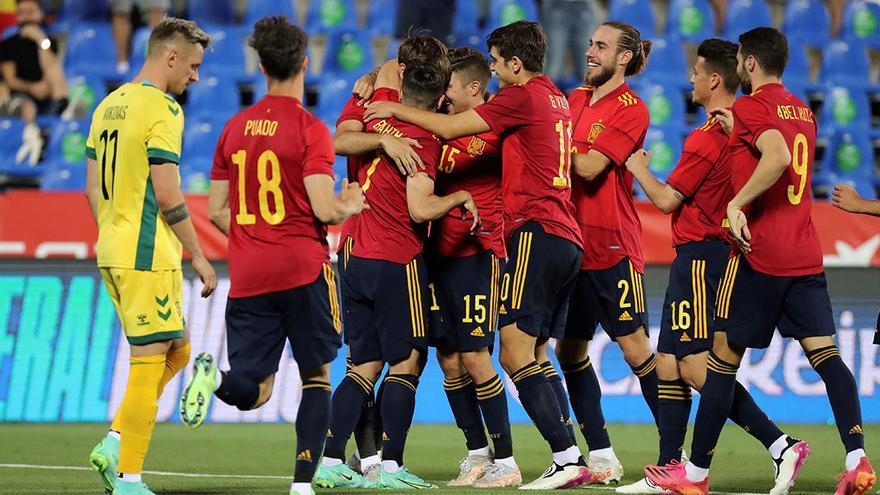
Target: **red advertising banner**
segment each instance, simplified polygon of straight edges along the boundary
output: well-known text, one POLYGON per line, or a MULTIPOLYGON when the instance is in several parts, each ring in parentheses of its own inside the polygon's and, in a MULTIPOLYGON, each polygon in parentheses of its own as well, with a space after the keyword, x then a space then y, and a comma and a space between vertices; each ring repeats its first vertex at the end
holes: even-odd
MULTIPOLYGON (((45 192, 26 190, 14 190, 0 195, 0 257, 37 259, 56 258, 90 259, 95 257, 97 231, 83 192, 45 192)), ((839 210, 824 202, 814 204, 813 217, 821 238, 826 266, 842 266, 857 267, 880 266, 880 218, 850 214, 839 210)), ((669 264, 675 255, 671 246, 670 219, 647 202, 637 202, 637 209, 642 222, 646 261, 652 264, 669 264)), ((226 237, 207 220, 207 197, 203 195, 189 195, 187 202, 204 250, 210 259, 226 259, 226 237)), ((331 227, 328 239, 334 252, 338 242, 339 227, 331 227)))

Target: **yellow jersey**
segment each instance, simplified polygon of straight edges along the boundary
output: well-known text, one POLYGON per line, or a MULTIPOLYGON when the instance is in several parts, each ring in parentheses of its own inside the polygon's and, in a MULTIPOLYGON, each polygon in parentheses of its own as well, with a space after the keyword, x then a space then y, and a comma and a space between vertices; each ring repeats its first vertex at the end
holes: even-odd
POLYGON ((182 109, 175 99, 148 83, 125 83, 104 98, 94 112, 87 141, 87 157, 97 160, 100 186, 98 221, 97 263, 99 267, 108 267, 152 271, 181 269, 182 245, 159 212, 150 174, 150 165, 166 163, 170 166, 179 166, 184 118, 182 109))

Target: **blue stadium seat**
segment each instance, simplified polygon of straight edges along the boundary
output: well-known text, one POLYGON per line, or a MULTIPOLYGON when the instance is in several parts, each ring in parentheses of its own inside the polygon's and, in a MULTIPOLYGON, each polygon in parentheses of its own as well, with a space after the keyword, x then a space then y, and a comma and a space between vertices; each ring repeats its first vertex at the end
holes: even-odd
POLYGON ((453 35, 459 42, 474 37, 479 37, 479 19, 480 15, 478 9, 476 1, 461 0, 456 3, 456 8, 453 17, 453 35))
POLYGON ((826 92, 823 106, 818 119, 820 130, 823 134, 831 134, 839 131, 870 132, 871 111, 867 95, 862 87, 830 86, 826 92))
POLYGON ((316 111, 321 114, 327 113, 333 116, 332 119, 334 123, 342 109, 352 95, 353 81, 346 79, 325 79, 321 85, 318 94, 318 99, 316 111))
POLYGON ((785 7, 782 30, 786 34, 790 46, 797 45, 804 45, 819 48, 824 47, 830 40, 830 25, 829 14, 825 2, 821 0, 788 0, 785 7))
POLYGON ((109 18, 110 10, 107 2, 91 0, 63 0, 59 16, 59 21, 72 26, 77 22, 92 22, 105 21, 109 18))
POLYGON ((247 28, 234 26, 206 25, 204 29, 212 38, 212 43, 204 56, 202 70, 215 74, 220 74, 240 80, 246 77, 245 68, 245 60, 246 40, 250 32, 247 28))
POLYGON ((680 125, 658 126, 651 126, 647 132, 644 145, 644 149, 651 151, 652 155, 649 167, 652 172, 659 180, 663 181, 677 164, 682 152, 682 145, 683 141, 681 137, 684 131, 684 127, 680 125))
POLYGON ((656 34, 655 28, 656 24, 654 12, 650 0, 610 0, 608 18, 609 21, 621 21, 629 23, 639 30, 641 37, 645 39, 653 39, 656 34))
POLYGON ((825 50, 820 75, 820 82, 828 84, 838 84, 851 86, 866 87, 870 84, 869 74, 870 68, 868 56, 864 46, 861 42, 854 40, 847 41, 843 40, 832 40, 825 50))
MULTIPOLYGON (((861 184, 871 184, 874 173, 874 159, 873 148, 866 132, 838 132, 830 136, 829 143, 825 151, 821 168, 814 179, 814 185, 832 185, 839 182, 851 183, 862 193, 861 184)), ((872 193, 871 197, 876 197, 876 193, 872 193)))
POLYGON ((685 102, 682 94, 678 87, 643 81, 632 88, 638 96, 647 104, 650 112, 650 125, 663 126, 675 125, 680 126, 685 124, 685 102))
POLYGON ((355 30, 353 31, 343 31, 335 33, 329 37, 326 50, 324 63, 321 73, 321 77, 349 78, 350 79, 358 77, 370 72, 373 68, 374 61, 372 45, 372 38, 366 30, 355 30))
POLYGON ((880 4, 874 1, 864 0, 854 0, 847 3, 844 12, 842 34, 845 39, 858 40, 875 49, 880 48, 880 4))
POLYGON ((670 84, 680 87, 691 87, 687 80, 688 72, 686 56, 683 47, 679 42, 662 38, 652 38, 653 44, 649 60, 644 73, 644 78, 664 84, 670 84))
POLYGON ((22 120, 15 118, 0 118, 0 177, 7 177, 28 178, 39 177, 42 172, 43 165, 39 164, 32 166, 26 163, 20 164, 15 163, 15 156, 22 143, 22 134, 25 126, 22 120))
POLYGON ((772 27, 773 24, 769 8, 765 0, 731 0, 728 5, 727 15, 726 17, 725 38, 736 42, 740 34, 757 27, 766 26, 772 27))
POLYGON ((490 31, 496 28, 521 20, 538 21, 538 12, 534 0, 491 0, 489 10, 489 14, 486 27, 486 31, 490 31))
MULTIPOLYGON (((366 26, 374 36, 393 36, 395 27, 395 23, 398 6, 398 0, 371 0, 370 2, 366 26)), ((468 2, 459 2, 460 5, 468 2)))
POLYGON ((70 191, 85 190, 86 186, 86 168, 84 164, 66 164, 62 162, 52 161, 45 164, 40 183, 40 189, 44 191, 70 191))
POLYGON ((209 115, 228 118, 240 110, 240 97, 237 84, 229 78, 210 75, 204 75, 198 83, 190 86, 187 90, 188 94, 186 108, 186 114, 193 117, 197 116, 202 117, 209 115))
POLYGON ((714 13, 708 0, 672 0, 670 6, 666 29, 667 36, 672 39, 676 39, 689 42, 697 43, 714 35, 714 13))
POLYGON ((141 67, 146 59, 148 48, 148 44, 151 33, 151 29, 147 27, 142 27, 134 32, 131 43, 131 50, 129 59, 132 73, 136 73, 141 67))
POLYGON ((293 5, 293 0, 247 0, 246 4, 245 21, 245 25, 248 29, 252 28, 255 23, 263 17, 281 15, 285 15, 290 22, 296 22, 296 17, 293 5))
POLYGON ((811 81, 810 72, 809 61, 806 50, 801 44, 789 44, 789 60, 783 75, 783 82, 787 89, 806 102, 807 100, 806 96, 808 92, 821 89, 811 81))
POLYGON ((100 102, 107 94, 107 88, 103 81, 90 75, 82 75, 70 73, 67 77, 69 96, 71 102, 78 100, 82 102, 87 111, 87 114, 90 118, 93 111, 100 102))
POLYGON ((235 21, 235 12, 233 4, 233 0, 187 0, 187 13, 189 18, 195 21, 200 25, 211 24, 233 24, 235 21))
POLYGON ((357 29, 357 10, 354 0, 321 0, 321 1, 310 1, 306 25, 306 30, 311 34, 323 34, 335 31, 357 29))
POLYGON ((181 172, 192 170, 210 170, 216 145, 225 124, 224 118, 198 118, 187 122, 183 137, 183 147, 181 157, 181 172))
POLYGON ((49 140, 44 153, 44 169, 40 187, 45 190, 80 190, 85 188, 86 164, 85 146, 89 130, 89 119, 84 120, 60 121, 51 129, 49 140))
POLYGON ((109 25, 103 24, 77 23, 73 28, 68 37, 65 59, 65 69, 69 72, 87 73, 99 77, 119 77, 115 71, 116 51, 109 25))

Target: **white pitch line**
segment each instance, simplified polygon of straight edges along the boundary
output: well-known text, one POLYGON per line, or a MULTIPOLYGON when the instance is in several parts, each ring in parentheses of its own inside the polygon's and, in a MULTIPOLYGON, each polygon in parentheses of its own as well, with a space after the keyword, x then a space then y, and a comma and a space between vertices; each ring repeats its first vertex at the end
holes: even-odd
MULTIPOLYGON (((225 478, 248 479, 275 479, 292 480, 292 477, 288 476, 252 475, 224 474, 188 473, 157 471, 144 471, 144 474, 163 476, 170 476, 194 478, 225 478)), ((66 471, 93 471, 89 467, 75 466, 39 465, 31 464, 0 464, 0 468, 23 469, 59 470, 66 471)))

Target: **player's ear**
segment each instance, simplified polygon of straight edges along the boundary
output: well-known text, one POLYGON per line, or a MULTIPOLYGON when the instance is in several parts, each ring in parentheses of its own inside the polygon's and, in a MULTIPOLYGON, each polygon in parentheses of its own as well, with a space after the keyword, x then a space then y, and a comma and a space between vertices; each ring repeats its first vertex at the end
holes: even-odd
POLYGON ((515 74, 520 72, 523 66, 521 59, 517 56, 513 56, 505 62, 515 74))
POLYGON ((169 67, 173 68, 177 63, 179 61, 180 55, 179 51, 175 48, 169 48, 166 57, 166 62, 169 67))
POLYGON ((621 65, 625 67, 628 65, 633 56, 633 52, 630 50, 625 50, 619 53, 617 57, 618 65, 621 65))
POLYGON ((477 95, 482 94, 482 86, 479 81, 472 81, 469 85, 469 90, 470 94, 472 97, 477 95))
POLYGON ((258 67, 262 75, 266 76, 266 71, 262 63, 260 62, 258 62, 258 67))
POLYGON ((303 74, 306 74, 307 72, 309 59, 308 56, 305 56, 301 67, 300 70, 303 74))
POLYGON ((442 106, 445 96, 445 94, 439 97, 435 105, 435 111, 440 109, 442 106))

